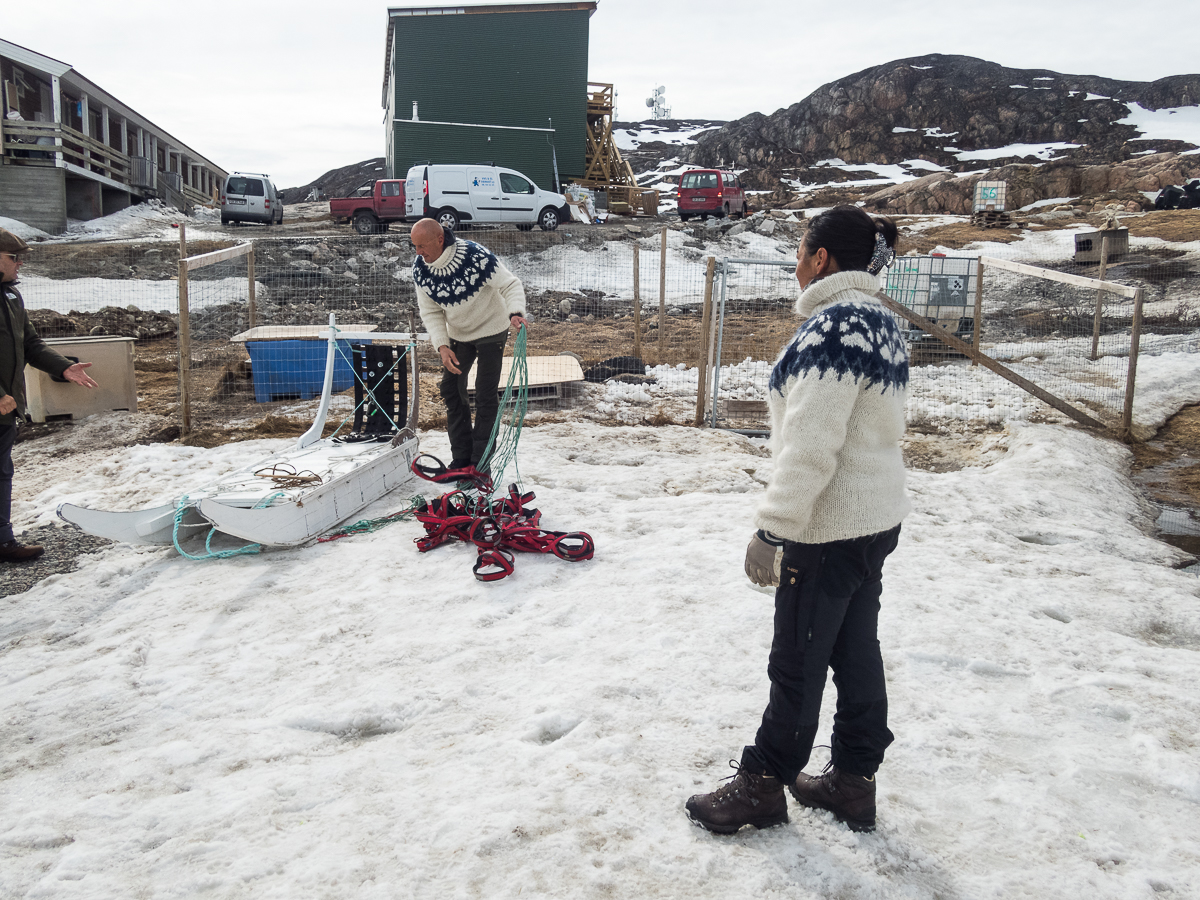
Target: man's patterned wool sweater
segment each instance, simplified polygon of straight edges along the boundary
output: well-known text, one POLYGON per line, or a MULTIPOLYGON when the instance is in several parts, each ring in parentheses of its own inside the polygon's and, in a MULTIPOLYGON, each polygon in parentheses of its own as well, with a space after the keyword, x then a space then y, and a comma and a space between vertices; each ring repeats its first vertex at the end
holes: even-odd
POLYGON ((898 525, 911 507, 905 492, 905 471, 899 443, 905 429, 908 362, 906 342, 892 314, 873 296, 879 289, 878 279, 864 271, 837 272, 811 283, 796 303, 796 313, 806 320, 778 359, 771 375, 769 397, 773 473, 756 517, 757 526, 786 539, 804 543, 823 543, 879 533, 898 525))
POLYGON ((507 332, 511 315, 524 315, 525 296, 522 284, 491 251, 472 241, 457 240, 430 264, 419 256, 415 259, 412 271, 420 314, 435 349, 449 344, 450 339, 472 342, 507 332))

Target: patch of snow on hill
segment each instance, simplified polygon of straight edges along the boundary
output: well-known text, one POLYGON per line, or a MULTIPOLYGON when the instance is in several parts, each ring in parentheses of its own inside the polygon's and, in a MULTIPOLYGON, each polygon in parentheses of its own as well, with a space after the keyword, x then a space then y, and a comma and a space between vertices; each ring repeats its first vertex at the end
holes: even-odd
POLYGON ((1132 102, 1128 104, 1130 115, 1118 121, 1117 124, 1133 125, 1141 134, 1142 139, 1151 140, 1174 140, 1183 141, 1200 146, 1200 106, 1195 106, 1150 110, 1132 102))
POLYGON ((695 143, 694 138, 701 133, 720 126, 710 123, 695 125, 673 122, 669 125, 684 124, 689 126, 679 130, 672 130, 665 122, 661 124, 650 121, 639 123, 637 129, 625 127, 613 129, 613 138, 619 150, 626 151, 637 150, 642 143, 659 142, 687 145, 695 143))
POLYGON ((956 153, 959 160, 990 160, 1011 157, 1021 157, 1030 156, 1047 161, 1054 159, 1059 152, 1066 150, 1077 149, 1082 145, 1063 142, 1052 142, 1040 144, 1014 144, 1003 147, 970 151, 963 151, 952 148, 945 148, 956 153))

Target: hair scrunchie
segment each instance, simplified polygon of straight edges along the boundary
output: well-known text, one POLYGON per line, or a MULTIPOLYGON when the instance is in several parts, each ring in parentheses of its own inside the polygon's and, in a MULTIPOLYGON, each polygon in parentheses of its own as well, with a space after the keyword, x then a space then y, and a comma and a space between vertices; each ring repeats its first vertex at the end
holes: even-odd
POLYGON ((867 268, 869 274, 878 275, 883 269, 891 264, 895 257, 895 251, 888 247, 885 239, 882 233, 876 232, 875 244, 872 258, 867 268))

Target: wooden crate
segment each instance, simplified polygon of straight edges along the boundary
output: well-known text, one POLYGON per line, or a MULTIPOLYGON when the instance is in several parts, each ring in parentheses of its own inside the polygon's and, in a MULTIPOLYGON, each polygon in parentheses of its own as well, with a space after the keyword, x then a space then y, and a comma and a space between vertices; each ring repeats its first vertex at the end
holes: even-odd
MULTIPOLYGON (((527 358, 528 384, 528 400, 533 401, 562 399, 563 394, 563 386, 568 383, 584 381, 584 377, 579 361, 572 356, 536 356, 527 358)), ((500 391, 502 392, 508 380, 512 365, 512 357, 503 358, 500 382, 500 391)), ((477 367, 473 367, 468 374, 468 398, 473 404, 475 399, 475 384, 477 367)))

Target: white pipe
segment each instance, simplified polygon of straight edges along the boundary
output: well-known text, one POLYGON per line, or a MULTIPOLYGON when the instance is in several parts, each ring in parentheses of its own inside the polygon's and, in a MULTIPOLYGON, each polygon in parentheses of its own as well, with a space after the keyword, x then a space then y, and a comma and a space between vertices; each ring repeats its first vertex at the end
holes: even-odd
POLYGON ((329 330, 326 366, 320 404, 312 426, 297 440, 296 449, 302 449, 321 439, 328 411, 330 405, 335 362, 337 331, 335 324, 335 314, 331 312, 329 316, 329 330))

